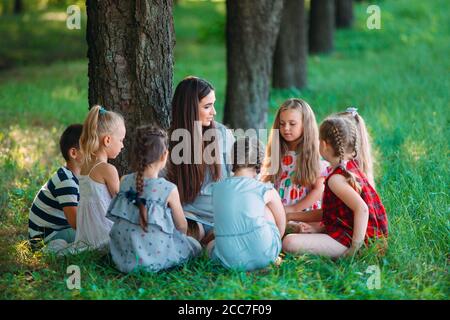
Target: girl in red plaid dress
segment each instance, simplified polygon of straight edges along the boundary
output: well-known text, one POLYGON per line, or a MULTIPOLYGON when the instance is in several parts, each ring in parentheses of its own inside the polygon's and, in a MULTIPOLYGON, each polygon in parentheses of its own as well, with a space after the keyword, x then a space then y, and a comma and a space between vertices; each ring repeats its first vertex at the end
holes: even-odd
POLYGON ((369 133, 366 127, 364 120, 355 107, 348 107, 344 112, 340 112, 335 115, 337 116, 346 118, 350 120, 356 127, 358 135, 358 153, 355 160, 357 160, 359 165, 359 169, 364 173, 372 187, 376 188, 374 178, 374 164, 376 160, 372 152, 371 143, 371 138, 369 133))
POLYGON ((288 215, 288 219, 302 221, 301 228, 301 234, 291 234, 286 236, 283 241, 283 248, 285 252, 294 253, 310 253, 328 256, 335 258, 348 255, 352 255, 365 243, 371 238, 377 238, 386 239, 388 233, 386 212, 377 193, 368 181, 364 173, 359 169, 358 164, 354 159, 358 153, 358 137, 355 125, 347 119, 342 117, 332 117, 324 120, 320 127, 320 154, 331 164, 331 171, 325 182, 325 187, 322 205, 322 209, 306 215, 302 213, 295 213, 288 215))

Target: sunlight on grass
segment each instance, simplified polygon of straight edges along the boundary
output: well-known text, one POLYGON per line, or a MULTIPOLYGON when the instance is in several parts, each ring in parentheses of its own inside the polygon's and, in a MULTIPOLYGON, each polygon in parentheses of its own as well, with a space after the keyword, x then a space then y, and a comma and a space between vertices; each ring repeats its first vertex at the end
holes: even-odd
POLYGON ((393 128, 392 117, 387 113, 389 112, 379 112, 377 115, 378 118, 377 119, 378 121, 382 126, 384 130, 393 130, 393 128))
POLYGON ((48 129, 40 127, 22 128, 16 125, 9 127, 7 134, 2 140, 2 151, 11 156, 15 161, 19 169, 29 169, 36 163, 45 166, 49 166, 57 155, 56 149, 56 143, 58 130, 55 126, 48 129))
POLYGON ((424 141, 417 141, 413 140, 410 138, 408 138, 403 145, 402 148, 406 154, 410 156, 414 161, 418 161, 420 160, 427 155, 427 146, 426 146, 424 141))
POLYGON ((65 12, 46 12, 40 16, 40 20, 45 21, 65 21, 67 18, 67 13, 65 12))
POLYGON ((73 86, 74 85, 65 85, 67 86, 63 86, 55 87, 52 91, 50 96, 54 99, 61 99, 65 101, 69 101, 74 102, 79 101, 79 97, 78 96, 79 92, 78 88, 73 86))
POLYGON ((31 250, 27 240, 24 240, 19 242, 14 245, 15 257, 17 261, 17 263, 22 265, 24 264, 29 266, 33 265, 36 266, 40 264, 41 264, 42 254, 43 256, 42 252, 38 251, 34 252, 31 250))

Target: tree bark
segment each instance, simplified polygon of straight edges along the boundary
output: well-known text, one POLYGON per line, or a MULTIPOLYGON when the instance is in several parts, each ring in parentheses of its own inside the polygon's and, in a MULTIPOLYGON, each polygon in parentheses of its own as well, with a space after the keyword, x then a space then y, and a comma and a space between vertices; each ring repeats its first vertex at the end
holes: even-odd
POLYGON ((89 106, 99 104, 110 110, 118 111, 124 116, 127 130, 124 148, 119 156, 114 162, 121 174, 129 172, 131 160, 131 147, 136 135, 135 129, 141 125, 153 123, 167 129, 170 122, 170 107, 172 95, 173 67, 173 49, 175 42, 172 9, 172 1, 162 0, 144 0, 130 1, 108 0, 87 0, 87 35, 89 65, 88 69, 89 83, 89 106))
POLYGON ((13 13, 16 14, 21 14, 23 11, 23 1, 21 0, 15 0, 14 2, 13 13))
POLYGON ((314 53, 328 53, 332 51, 334 47, 335 14, 334 4, 334 0, 311 0, 310 16, 309 23, 309 52, 314 53))
POLYGON ((336 27, 339 28, 350 28, 352 25, 354 17, 353 14, 353 0, 335 0, 336 27))
POLYGON ((245 130, 251 128, 265 128, 267 124, 267 112, 274 50, 278 33, 283 4, 283 0, 228 0, 226 4, 227 8, 226 33, 227 55, 227 79, 226 98, 224 115, 224 123, 233 128, 240 128, 245 130))
POLYGON ((307 78, 307 55, 308 51, 307 34, 307 27, 305 11, 304 0, 285 0, 278 38, 274 54, 273 77, 273 88, 302 88, 306 86, 307 78))

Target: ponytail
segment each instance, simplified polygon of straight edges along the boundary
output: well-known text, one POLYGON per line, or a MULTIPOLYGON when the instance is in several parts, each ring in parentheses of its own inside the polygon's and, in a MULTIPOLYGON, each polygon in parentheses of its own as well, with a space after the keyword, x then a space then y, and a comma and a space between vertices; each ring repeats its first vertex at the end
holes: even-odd
POLYGON ((96 158, 96 153, 99 149, 101 145, 100 143, 103 136, 107 134, 112 134, 117 128, 120 123, 124 125, 124 119, 120 114, 113 111, 109 111, 98 105, 94 105, 90 110, 84 122, 82 133, 80 139, 80 149, 83 155, 85 163, 90 162, 96 158))
POLYGON ((354 117, 356 125, 358 132, 359 140, 358 147, 359 145, 358 155, 355 157, 361 167, 362 170, 366 175, 369 181, 373 184, 374 182, 374 176, 373 169, 374 163, 372 155, 371 144, 369 135, 366 127, 365 122, 362 117, 358 113, 354 117))
POLYGON ((95 156, 95 151, 97 151, 99 147, 99 138, 97 133, 98 129, 98 121, 100 106, 96 105, 97 106, 92 107, 87 116, 84 122, 83 127, 82 133, 80 137, 80 149, 82 152, 85 162, 90 162, 95 156))
POLYGON ((360 194, 362 190, 362 188, 360 184, 357 180, 356 175, 346 169, 345 165, 341 164, 339 167, 341 168, 343 176, 347 179, 346 180, 354 190, 360 194))

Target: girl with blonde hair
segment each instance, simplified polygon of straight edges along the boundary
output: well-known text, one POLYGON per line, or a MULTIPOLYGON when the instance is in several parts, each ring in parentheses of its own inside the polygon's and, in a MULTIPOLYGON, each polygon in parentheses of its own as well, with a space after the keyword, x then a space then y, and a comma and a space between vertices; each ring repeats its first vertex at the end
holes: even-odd
POLYGON ((323 191, 323 182, 327 172, 327 162, 320 159, 318 137, 318 129, 314 113, 308 103, 303 100, 293 98, 284 102, 277 111, 268 144, 262 174, 262 180, 266 182, 272 182, 279 193, 287 214, 306 210, 319 209, 323 191))
POLYGON ((80 198, 77 215, 77 225, 75 245, 79 247, 97 249, 109 244, 109 235, 113 222, 106 218, 106 213, 111 200, 118 193, 120 183, 117 169, 112 164, 108 163, 108 159, 115 159, 122 150, 126 131, 124 120, 120 114, 107 110, 97 105, 91 108, 83 125, 83 130, 80 139, 80 148, 84 157, 84 163, 81 169, 79 180, 80 198))

